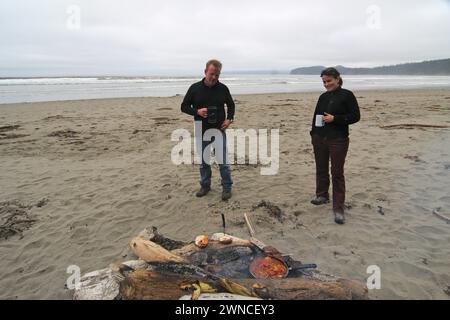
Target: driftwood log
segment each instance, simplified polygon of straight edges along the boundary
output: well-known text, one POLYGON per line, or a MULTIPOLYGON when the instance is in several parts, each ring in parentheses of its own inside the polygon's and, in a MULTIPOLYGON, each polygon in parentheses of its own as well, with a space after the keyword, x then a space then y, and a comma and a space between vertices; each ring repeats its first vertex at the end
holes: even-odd
POLYGON ((410 123, 406 123, 402 124, 395 124, 379 126, 384 129, 404 129, 423 128, 449 128, 450 126, 446 125, 438 125, 428 124, 410 123))
MULTIPOLYGON (((244 287, 251 293, 253 297, 259 297, 264 299, 299 300, 309 300, 313 299, 328 300, 350 300, 367 299, 367 289, 360 282, 349 280, 340 280, 331 282, 327 282, 297 278, 290 278, 288 279, 275 280, 265 279, 233 279, 232 281, 244 287)), ((220 292, 228 292, 226 288, 221 285, 219 281, 209 280, 199 277, 194 277, 188 278, 176 275, 172 276, 162 275, 155 272, 143 270, 139 270, 130 274, 125 280, 120 283, 120 297, 125 300, 172 300, 179 299, 188 293, 180 287, 181 284, 187 282, 205 281, 220 292)))

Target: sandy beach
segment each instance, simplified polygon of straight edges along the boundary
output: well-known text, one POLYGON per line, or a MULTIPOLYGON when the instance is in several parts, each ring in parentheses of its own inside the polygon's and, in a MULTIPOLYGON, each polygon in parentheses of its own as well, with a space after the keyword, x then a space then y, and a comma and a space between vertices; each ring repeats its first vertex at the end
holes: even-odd
POLYGON ((199 176, 196 165, 173 165, 170 156, 176 142, 170 141, 173 130, 183 128, 193 132, 193 119, 180 111, 181 96, 166 98, 126 98, 0 105, 0 231, 4 237, 0 239, 0 299, 70 299, 72 292, 65 288, 68 265, 78 265, 83 273, 107 267, 111 263, 126 261, 134 258, 127 249, 127 242, 147 226, 157 226, 161 233, 177 240, 191 241, 199 234, 222 232, 221 212, 226 214, 227 233, 244 238, 249 237, 242 216, 246 212, 251 214, 258 238, 307 263, 316 263, 322 271, 344 277, 365 280, 369 275, 366 271, 371 264, 381 269, 381 289, 368 292, 371 299, 450 299, 450 224, 433 214, 434 210, 450 215, 450 89, 424 90, 354 91, 361 109, 361 122, 351 126, 350 147, 345 168, 347 189, 348 222, 342 226, 333 223, 331 205, 316 207, 309 203, 315 192, 315 167, 309 132, 312 116, 319 93, 235 95, 236 113, 233 128, 280 129, 280 166, 278 175, 262 176, 258 165, 232 165, 232 173, 234 181, 233 198, 227 202, 221 201, 220 174, 214 166, 212 191, 204 198, 195 198, 199 176), (271 216, 261 201, 269 202, 282 210, 281 219, 271 216))

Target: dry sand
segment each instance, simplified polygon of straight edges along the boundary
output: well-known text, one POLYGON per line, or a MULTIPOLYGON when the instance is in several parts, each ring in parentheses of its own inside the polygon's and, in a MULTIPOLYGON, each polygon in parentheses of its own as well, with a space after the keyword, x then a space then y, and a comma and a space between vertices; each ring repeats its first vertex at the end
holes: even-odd
POLYGON ((340 276, 364 280, 369 276, 365 271, 370 264, 381 267, 381 290, 370 290, 370 298, 378 299, 450 299, 450 224, 432 214, 433 209, 439 207, 443 213, 449 214, 450 206, 449 182, 450 174, 450 90, 385 91, 355 92, 361 106, 362 120, 351 127, 350 146, 346 166, 348 217, 345 226, 336 225, 332 219, 331 205, 316 207, 309 203, 315 191, 315 169, 309 133, 311 118, 319 93, 243 95, 235 96, 237 106, 235 128, 280 128, 280 172, 274 176, 260 176, 260 167, 249 165, 233 166, 234 196, 227 204, 221 201, 218 168, 213 168, 213 190, 206 198, 198 199, 194 195, 198 187, 198 167, 191 165, 174 166, 170 160, 171 149, 176 144, 169 139, 173 130, 179 128, 193 129, 191 117, 180 112, 181 97, 111 99, 0 105, 0 232, 9 238, 0 240, 0 299, 68 299, 72 292, 64 288, 69 265, 78 265, 84 273, 132 258, 126 247, 128 241, 146 226, 157 226, 160 232, 175 239, 191 241, 197 234, 222 232, 221 213, 227 216, 227 232, 240 237, 248 237, 242 213, 251 212, 258 238, 307 263, 317 263, 321 270, 340 276), (282 210, 282 222, 270 215, 266 207, 254 208, 263 201, 268 201, 282 210), (407 123, 440 125, 444 128, 416 127, 381 128, 385 125, 407 123))

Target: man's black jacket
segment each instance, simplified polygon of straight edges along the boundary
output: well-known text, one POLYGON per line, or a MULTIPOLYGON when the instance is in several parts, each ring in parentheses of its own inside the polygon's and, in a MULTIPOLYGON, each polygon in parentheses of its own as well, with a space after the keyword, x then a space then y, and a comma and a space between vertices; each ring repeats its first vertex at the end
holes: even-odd
POLYGON ((235 111, 235 105, 229 90, 228 87, 220 82, 217 82, 214 86, 209 87, 204 84, 204 78, 202 80, 191 85, 186 94, 181 105, 181 111, 190 115, 193 115, 195 121, 202 121, 203 129, 204 130, 211 128, 220 128, 220 127, 225 119, 233 120, 235 111), (217 106, 217 120, 216 124, 212 124, 208 123, 207 119, 200 117, 197 113, 198 109, 210 107, 211 106, 217 106), (225 104, 227 107, 227 114, 225 117, 225 104))

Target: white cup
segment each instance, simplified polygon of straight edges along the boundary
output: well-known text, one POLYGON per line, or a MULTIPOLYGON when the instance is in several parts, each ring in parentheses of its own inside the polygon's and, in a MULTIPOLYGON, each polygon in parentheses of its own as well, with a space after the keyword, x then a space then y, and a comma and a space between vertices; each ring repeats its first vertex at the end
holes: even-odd
POLYGON ((316 127, 323 127, 325 123, 324 120, 323 115, 316 115, 315 124, 316 127))

